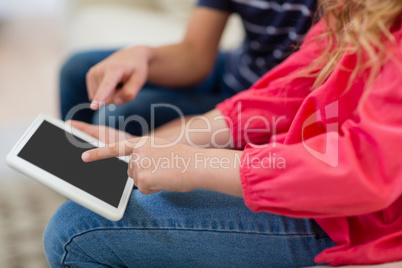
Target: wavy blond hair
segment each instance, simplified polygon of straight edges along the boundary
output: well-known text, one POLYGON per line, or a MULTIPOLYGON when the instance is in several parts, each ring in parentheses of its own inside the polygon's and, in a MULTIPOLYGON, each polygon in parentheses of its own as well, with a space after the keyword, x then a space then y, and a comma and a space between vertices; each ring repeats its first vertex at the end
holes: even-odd
POLYGON ((386 51, 385 44, 388 41, 395 42, 392 33, 392 27, 399 26, 402 12, 402 0, 319 0, 319 6, 320 14, 324 19, 328 29, 318 38, 325 38, 328 44, 319 58, 313 62, 311 70, 316 69, 315 73, 309 73, 317 77, 316 78, 313 89, 323 84, 328 77, 335 68, 344 54, 349 53, 357 55, 357 67, 352 72, 348 87, 348 89, 358 73, 369 68, 368 84, 372 82, 386 60, 390 58, 386 51), (320 66, 320 68, 313 68, 314 67, 320 66))

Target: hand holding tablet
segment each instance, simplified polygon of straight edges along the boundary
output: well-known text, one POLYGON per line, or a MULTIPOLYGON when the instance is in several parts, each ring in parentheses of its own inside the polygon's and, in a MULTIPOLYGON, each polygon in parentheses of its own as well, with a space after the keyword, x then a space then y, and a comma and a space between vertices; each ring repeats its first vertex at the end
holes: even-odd
POLYGON ((33 178, 59 193, 106 218, 116 221, 122 218, 133 187, 133 180, 127 177, 128 163, 118 158, 110 158, 89 163, 85 163, 81 158, 82 153, 88 150, 105 145, 93 137, 66 124, 63 121, 40 114, 7 156, 7 163, 12 167, 33 178))

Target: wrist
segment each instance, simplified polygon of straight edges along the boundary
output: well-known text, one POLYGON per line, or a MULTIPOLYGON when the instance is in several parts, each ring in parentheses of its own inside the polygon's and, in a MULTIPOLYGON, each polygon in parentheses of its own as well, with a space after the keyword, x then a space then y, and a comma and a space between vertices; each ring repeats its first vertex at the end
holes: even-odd
POLYGON ((132 50, 137 56, 138 54, 143 57, 144 57, 148 64, 150 64, 152 60, 153 60, 155 56, 155 52, 153 47, 142 45, 138 45, 130 47, 128 49, 132 50))
POLYGON ((239 170, 239 160, 242 152, 240 151, 221 149, 202 149, 192 148, 191 165, 193 169, 189 169, 188 176, 192 189, 202 189, 209 190, 240 197, 242 196, 242 189, 239 170))

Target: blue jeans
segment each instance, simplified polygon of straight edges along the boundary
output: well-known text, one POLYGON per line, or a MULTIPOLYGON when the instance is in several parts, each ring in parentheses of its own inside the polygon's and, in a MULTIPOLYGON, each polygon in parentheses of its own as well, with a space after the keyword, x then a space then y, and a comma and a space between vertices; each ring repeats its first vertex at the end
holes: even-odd
POLYGON ((204 113, 212 109, 219 103, 235 94, 223 81, 224 63, 226 54, 222 53, 217 56, 216 64, 209 77, 203 83, 189 87, 176 89, 161 87, 147 83, 140 91, 136 98, 132 101, 120 106, 104 107, 99 111, 95 112, 89 109, 89 102, 85 80, 86 74, 91 67, 112 54, 116 50, 107 50, 103 51, 97 51, 83 52, 73 55, 64 65, 60 74, 60 92, 61 114, 63 120, 69 119, 73 119, 96 124, 102 124, 121 129, 118 124, 117 118, 122 117, 125 119, 132 115, 139 116, 144 119, 148 126, 145 130, 139 127, 138 120, 134 120, 128 124, 122 129, 135 135, 141 135, 153 128, 161 125, 180 116, 177 111, 168 107, 159 107, 154 109, 155 115, 153 119, 151 105, 156 104, 167 103, 175 106, 179 108, 183 115, 200 114, 204 113), (69 111, 74 107, 83 103, 87 104, 85 109, 80 110, 71 116, 67 116, 69 111))
POLYGON ((225 267, 302 267, 315 265, 314 256, 335 244, 318 225, 314 220, 298 219, 265 213, 254 213, 245 206, 242 199, 204 190, 198 190, 187 193, 176 193, 162 192, 151 195, 143 195, 134 189, 123 219, 117 222, 111 222, 70 201, 61 206, 49 222, 44 234, 44 248, 50 267, 225 267))

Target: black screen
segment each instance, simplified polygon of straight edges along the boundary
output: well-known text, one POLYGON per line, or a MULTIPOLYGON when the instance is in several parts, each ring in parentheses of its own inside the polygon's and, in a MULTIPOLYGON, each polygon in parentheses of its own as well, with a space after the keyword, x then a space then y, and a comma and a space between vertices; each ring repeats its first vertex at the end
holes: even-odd
POLYGON ((85 151, 94 147, 81 139, 66 132, 62 129, 53 125, 46 121, 44 121, 20 152, 18 156, 52 174, 117 208, 119 203, 127 181, 127 172, 128 164, 117 158, 111 158, 88 163, 83 162, 80 155, 85 151), (86 145, 85 148, 78 147, 70 142, 66 135, 69 135, 80 143, 86 145))

